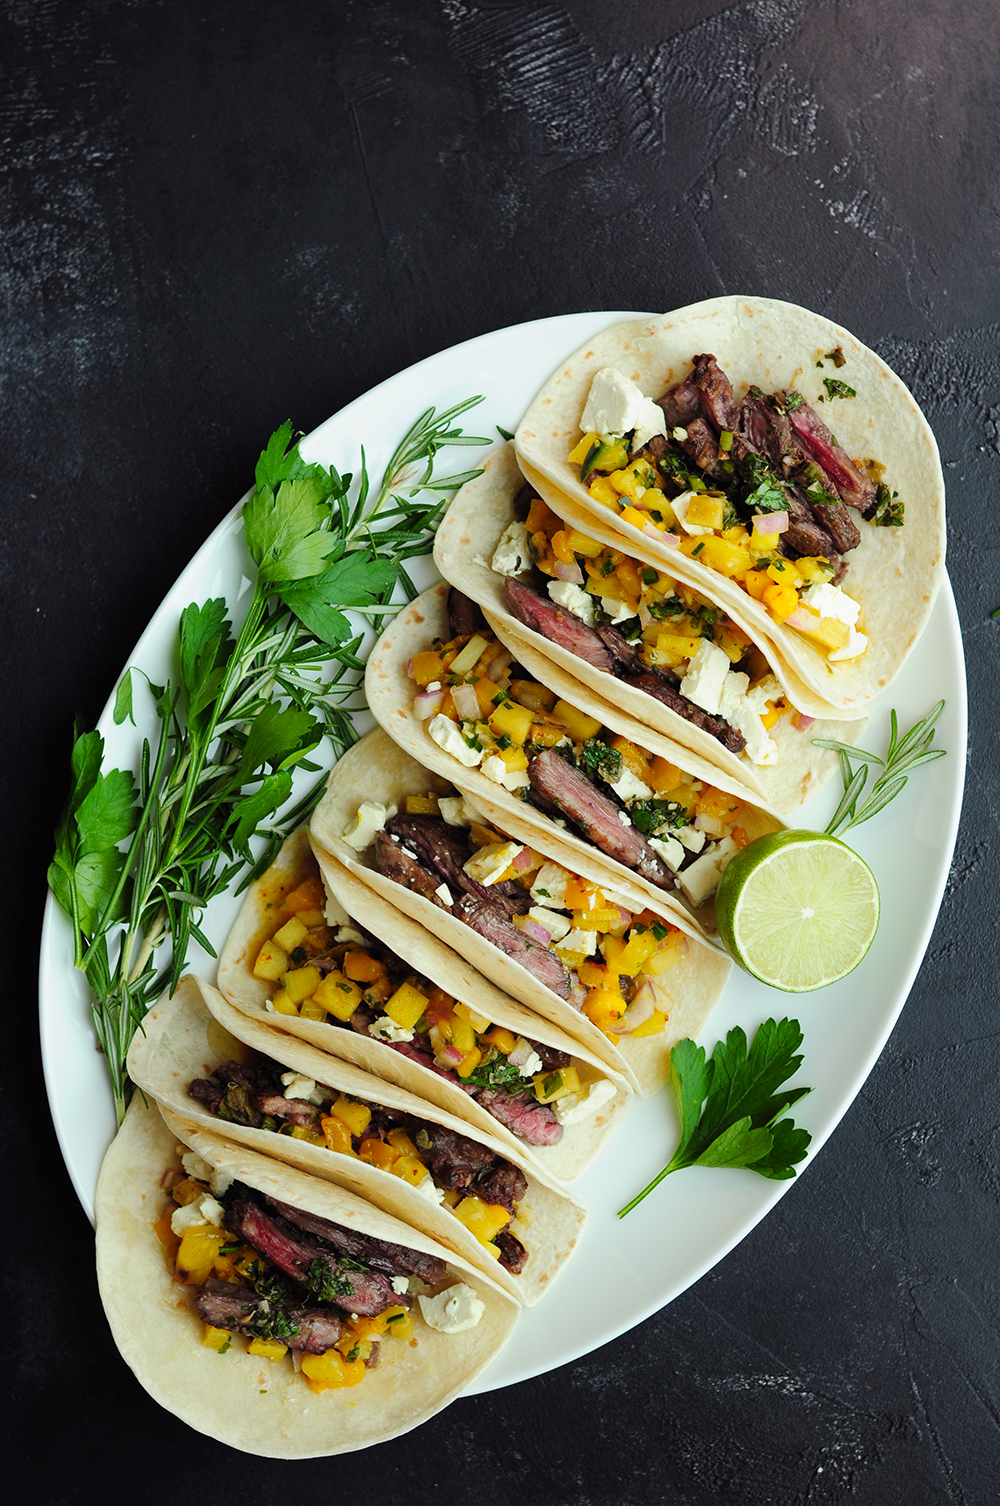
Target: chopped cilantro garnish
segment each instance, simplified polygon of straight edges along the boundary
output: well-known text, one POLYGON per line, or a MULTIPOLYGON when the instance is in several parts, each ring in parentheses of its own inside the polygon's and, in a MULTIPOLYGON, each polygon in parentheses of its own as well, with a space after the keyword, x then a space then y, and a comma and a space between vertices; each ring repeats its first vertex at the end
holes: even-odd
POLYGON ((629 814, 635 827, 644 835, 656 835, 661 831, 673 828, 680 828, 690 824, 690 815, 683 805, 675 802, 651 799, 636 801, 629 808, 629 814))
POLYGON ((599 775, 612 785, 620 779, 622 771, 622 755, 619 751, 610 747, 597 738, 586 739, 581 746, 579 754, 579 763, 589 776, 599 775))
POLYGON ((846 399, 856 397, 856 391, 845 383, 833 378, 824 378, 823 381, 828 393, 827 401, 831 401, 836 398, 842 398, 846 399))
POLYGON ((865 514, 868 519, 877 525, 899 527, 904 525, 904 503, 898 499, 898 493, 892 490, 884 483, 880 482, 876 487, 876 495, 874 507, 865 514))

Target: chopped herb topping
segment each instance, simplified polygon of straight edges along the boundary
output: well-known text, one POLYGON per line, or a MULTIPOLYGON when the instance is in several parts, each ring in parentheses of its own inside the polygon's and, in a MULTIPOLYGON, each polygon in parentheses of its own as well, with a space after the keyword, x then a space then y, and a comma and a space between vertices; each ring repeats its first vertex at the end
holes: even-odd
POLYGON ((690 817, 686 808, 678 803, 665 800, 638 800, 629 807, 629 814, 635 827, 644 835, 656 835, 662 831, 672 828, 681 828, 690 824, 690 817))
POLYGON ((884 483, 879 483, 876 488, 875 507, 866 514, 869 520, 880 526, 901 527, 904 523, 904 502, 898 500, 898 493, 890 488, 884 483))
POLYGON ((504 1055, 492 1047, 469 1075, 461 1078, 462 1083, 492 1088, 506 1087, 524 1082, 518 1067, 510 1063, 504 1055))
POLYGON ((590 777, 598 775, 613 784, 621 778, 622 768, 622 754, 595 737, 587 740, 582 744, 579 754, 579 764, 590 777))
POLYGON ((833 378, 824 378, 823 381, 828 393, 827 401, 831 401, 836 398, 852 399, 856 397, 856 391, 845 383, 833 378))
MULTIPOLYGON (((310 1263, 305 1274, 309 1290, 322 1302, 332 1302, 335 1298, 354 1295, 354 1287, 349 1279, 333 1270, 327 1261, 316 1256, 310 1263)), ((353 1267, 361 1270, 365 1267, 353 1267)), ((341 1260, 342 1266, 347 1263, 341 1260)))
POLYGON ((843 353, 842 347, 838 346, 833 350, 825 353, 825 359, 832 361, 837 370, 846 364, 846 358, 843 353))

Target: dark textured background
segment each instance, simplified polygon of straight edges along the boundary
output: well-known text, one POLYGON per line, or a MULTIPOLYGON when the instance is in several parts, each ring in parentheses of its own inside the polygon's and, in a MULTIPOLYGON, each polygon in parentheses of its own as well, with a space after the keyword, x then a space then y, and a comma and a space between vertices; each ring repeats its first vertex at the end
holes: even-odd
POLYGON ((1000 376, 997 367, 998 24, 990 2, 648 0, 529 3, 118 0, 4 0, 0 7, 0 237, 4 636, 6 1014, 17 1042, 3 1069, 4 1479, 46 1504, 137 1496, 151 1503, 301 1499, 476 1503, 541 1496, 558 1506, 834 1502, 955 1506, 1000 1500, 1000 1110, 997 1106, 997 665, 1000 660, 995 524, 1000 376), (728 291, 784 296, 835 317, 885 356, 917 393, 938 435, 949 485, 951 569, 966 635, 972 702, 968 797, 949 893, 921 975, 886 1052, 832 1141, 792 1194, 721 1266, 654 1320, 587 1359, 502 1395, 460 1403, 410 1436, 360 1456, 291 1465, 242 1460, 158 1410, 128 1373, 109 1338, 92 1275, 92 1235, 63 1171, 42 1095, 32 983, 50 832, 63 796, 68 727, 76 710, 93 721, 151 611, 201 539, 245 488, 264 437, 288 414, 306 431, 376 381, 433 351, 501 324, 591 307, 663 309, 728 291))

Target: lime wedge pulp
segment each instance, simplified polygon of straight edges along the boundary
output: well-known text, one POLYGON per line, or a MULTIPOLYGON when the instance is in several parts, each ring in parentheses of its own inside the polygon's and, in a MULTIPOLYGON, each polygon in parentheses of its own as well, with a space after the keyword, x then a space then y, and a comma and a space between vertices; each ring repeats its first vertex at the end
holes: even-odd
POLYGON ((863 960, 876 934, 880 909, 878 889, 872 872, 857 854, 838 838, 810 831, 785 831, 761 836, 736 855, 724 870, 716 894, 715 908, 719 934, 734 960, 762 982, 789 992, 803 992, 829 985, 850 973, 863 960))

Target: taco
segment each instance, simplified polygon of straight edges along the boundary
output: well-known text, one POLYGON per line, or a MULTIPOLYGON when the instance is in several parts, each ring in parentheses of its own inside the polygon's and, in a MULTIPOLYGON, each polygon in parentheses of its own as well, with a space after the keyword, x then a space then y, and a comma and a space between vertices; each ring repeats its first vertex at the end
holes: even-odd
POLYGON ((101 1167, 96 1204, 97 1279, 113 1336, 126 1362, 152 1397, 200 1432, 247 1453, 280 1458, 314 1457, 362 1448, 406 1432, 447 1405, 490 1363, 513 1331, 519 1305, 478 1269, 383 1211, 345 1191, 160 1110, 136 1095, 101 1167))
POLYGON ((536 679, 545 680, 547 660, 588 690, 586 704, 607 725, 634 739, 648 728, 693 751, 754 794, 758 802, 787 818, 838 768, 836 755, 815 745, 817 736, 855 741, 865 721, 820 723, 804 709, 823 705, 791 675, 762 634, 755 638, 706 596, 656 565, 642 544, 626 548, 609 524, 586 518, 586 531, 564 526, 570 505, 561 499, 559 517, 522 478, 511 445, 489 458, 484 473, 459 491, 438 531, 434 559, 445 578, 480 605, 489 625, 536 679), (720 657, 709 683, 695 662, 709 650, 720 657), (557 568, 574 576, 563 583, 551 573, 557 568), (573 564, 555 558, 552 540, 573 564))
POLYGON ((257 1024, 273 1025, 418 1097, 514 1149, 563 1183, 580 1175, 620 1123, 633 1094, 626 1081, 559 1028, 502 993, 450 949, 325 853, 322 862, 337 895, 327 894, 304 827, 288 838, 271 867, 251 886, 220 956, 218 984, 228 1001, 257 1024))
POLYGON ((485 1272, 526 1306, 546 1293, 577 1245, 586 1215, 582 1206, 518 1152, 417 1098, 266 1024, 259 1024, 231 1006, 207 982, 187 976, 172 998, 162 1000, 146 1017, 129 1050, 129 1071, 133 1081, 162 1105, 195 1123, 348 1189, 422 1231, 485 1272))
POLYGON ((558 513, 569 502, 568 520, 611 519, 626 548, 643 543, 651 559, 717 602, 752 635, 765 635, 796 676, 839 716, 852 715, 886 687, 899 671, 927 621, 945 567, 944 483, 934 436, 911 394, 884 362, 849 333, 818 314, 775 300, 723 296, 654 319, 614 325, 569 358, 540 390, 515 436, 518 458, 527 478, 558 513))
POLYGON ((424 592, 401 613, 377 643, 367 667, 365 687, 369 708, 396 742, 421 763, 455 782, 483 818, 515 816, 580 855, 603 853, 616 877, 640 885, 650 900, 668 903, 714 932, 714 892, 728 859, 754 839, 783 826, 744 787, 676 743, 638 728, 639 741, 621 732, 618 718, 583 687, 538 656, 539 679, 533 679, 475 611, 473 602, 441 584, 424 592))
MULTIPOLYGON (((610 879, 606 861, 572 854, 564 842, 546 839, 519 818, 491 815, 490 825, 450 823, 441 812, 440 799, 454 800, 455 787, 410 758, 379 730, 355 745, 337 764, 310 826, 319 859, 328 851, 360 879, 397 904, 534 1011, 550 1019, 643 1092, 654 1092, 665 1079, 670 1049, 682 1035, 696 1033, 719 997, 730 969, 729 960, 698 937, 694 922, 660 903, 652 907, 634 883, 610 879), (530 911, 567 915, 570 929, 544 926, 530 911)), ((336 875, 323 870, 327 882, 336 894, 336 875)))

